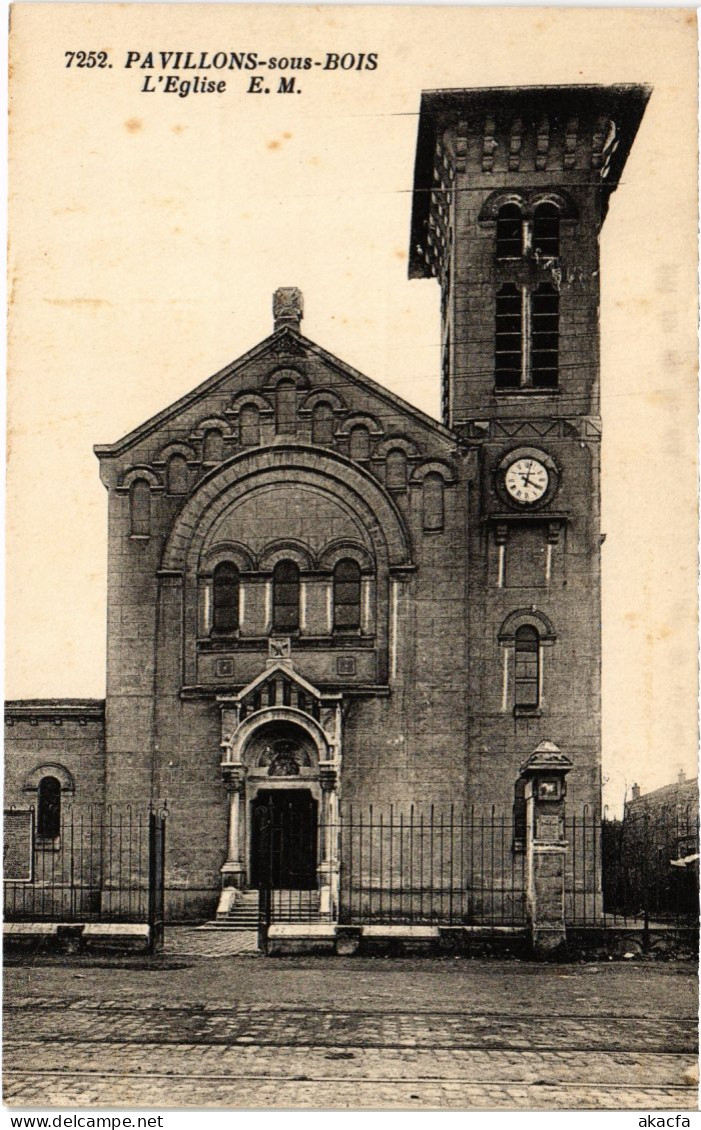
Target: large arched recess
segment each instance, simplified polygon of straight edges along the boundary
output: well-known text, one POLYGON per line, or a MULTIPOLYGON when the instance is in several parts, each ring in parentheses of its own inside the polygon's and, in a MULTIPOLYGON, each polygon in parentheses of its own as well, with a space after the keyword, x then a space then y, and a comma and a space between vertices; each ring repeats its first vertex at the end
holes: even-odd
POLYGON ((382 653, 387 651, 387 630, 388 580, 390 572, 412 567, 411 543, 405 524, 392 498, 370 474, 343 456, 298 444, 277 444, 237 455, 208 474, 179 512, 164 548, 160 566, 166 575, 181 574, 184 582, 185 683, 194 676, 194 652, 190 645, 196 639, 197 619, 195 592, 201 550, 213 525, 243 495, 270 484, 297 482, 330 494, 350 512, 366 531, 373 548, 377 570, 378 600, 378 645, 382 653))

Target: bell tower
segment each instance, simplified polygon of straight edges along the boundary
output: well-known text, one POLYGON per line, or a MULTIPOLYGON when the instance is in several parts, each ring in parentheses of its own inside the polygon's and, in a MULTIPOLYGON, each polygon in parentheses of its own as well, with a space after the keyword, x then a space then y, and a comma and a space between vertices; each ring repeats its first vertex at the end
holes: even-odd
POLYGON ((476 451, 478 473, 470 489, 465 565, 467 574, 467 778, 470 803, 507 805, 503 780, 515 780, 529 750, 543 740, 554 741, 574 763, 569 792, 596 811, 600 802, 600 568, 599 235, 611 193, 616 189, 650 95, 650 88, 626 85, 445 90, 423 93, 418 131, 409 268, 410 278, 436 276, 441 286, 442 420, 476 451))

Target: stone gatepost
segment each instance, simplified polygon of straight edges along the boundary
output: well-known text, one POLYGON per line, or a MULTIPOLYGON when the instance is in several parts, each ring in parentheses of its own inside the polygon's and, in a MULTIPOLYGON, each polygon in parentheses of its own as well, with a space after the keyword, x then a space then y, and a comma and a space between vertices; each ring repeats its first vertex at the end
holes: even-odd
POLYGON ((552 742, 546 741, 539 745, 520 770, 520 775, 525 781, 526 815, 526 882, 527 912, 533 948, 537 954, 546 955, 565 942, 565 869, 567 846, 564 829, 566 785, 565 778, 573 764, 552 742))

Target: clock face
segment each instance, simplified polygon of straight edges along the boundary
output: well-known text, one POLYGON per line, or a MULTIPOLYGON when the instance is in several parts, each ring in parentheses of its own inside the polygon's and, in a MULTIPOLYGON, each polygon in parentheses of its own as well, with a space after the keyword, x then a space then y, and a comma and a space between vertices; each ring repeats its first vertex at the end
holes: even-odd
POLYGON ((523 504, 529 504, 537 502, 544 496, 549 484, 549 473, 545 466, 535 458, 529 457, 521 457, 510 464, 506 470, 504 482, 507 491, 514 500, 523 504))

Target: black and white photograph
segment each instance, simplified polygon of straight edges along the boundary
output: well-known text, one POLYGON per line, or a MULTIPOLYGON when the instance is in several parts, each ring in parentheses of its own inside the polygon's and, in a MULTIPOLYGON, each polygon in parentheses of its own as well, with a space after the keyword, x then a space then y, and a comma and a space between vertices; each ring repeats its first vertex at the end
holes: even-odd
POLYGON ((696 1111, 699 822, 697 771, 697 41, 694 9, 19 3, 9 9, 8 303, 3 1085, 4 1109, 143 1112, 202 1111, 696 1111))

